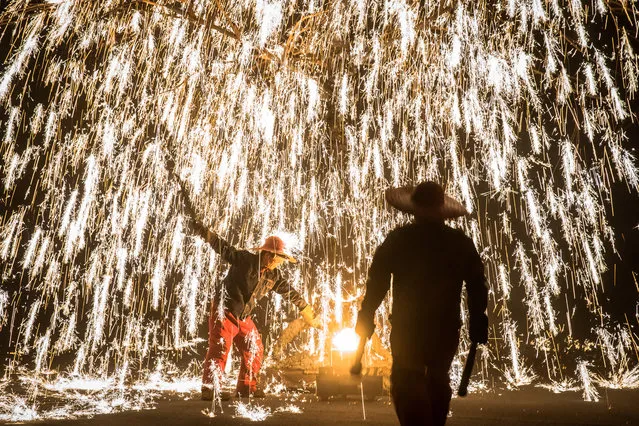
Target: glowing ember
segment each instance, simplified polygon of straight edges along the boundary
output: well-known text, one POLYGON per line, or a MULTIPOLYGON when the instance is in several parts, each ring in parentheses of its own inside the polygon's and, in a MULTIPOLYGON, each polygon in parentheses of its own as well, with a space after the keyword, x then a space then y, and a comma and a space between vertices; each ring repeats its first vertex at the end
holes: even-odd
POLYGON ((235 406, 235 417, 244 418, 248 419, 252 421, 262 421, 267 419, 271 414, 271 412, 269 408, 258 405, 248 404, 242 402, 238 402, 235 406))
POLYGON ((275 413, 284 413, 301 414, 302 412, 301 408, 293 404, 290 404, 285 406, 279 407, 275 410, 275 413))
POLYGON ((333 336, 332 342, 333 348, 338 350, 341 352, 352 352, 356 351, 359 343, 360 339, 353 328, 345 328, 340 331, 333 336))

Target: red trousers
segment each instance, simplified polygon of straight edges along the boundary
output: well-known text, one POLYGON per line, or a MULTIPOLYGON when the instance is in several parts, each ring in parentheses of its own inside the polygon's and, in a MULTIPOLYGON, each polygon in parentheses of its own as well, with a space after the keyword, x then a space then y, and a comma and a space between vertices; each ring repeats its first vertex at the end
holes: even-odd
POLYGON ((230 349, 233 342, 241 355, 242 360, 236 390, 241 394, 246 395, 256 390, 257 380, 263 357, 263 346, 259 332, 250 316, 244 320, 240 320, 227 310, 224 311, 224 317, 220 319, 217 314, 217 310, 213 305, 209 318, 209 345, 203 367, 203 385, 212 385, 216 373, 220 379, 224 371, 230 349))

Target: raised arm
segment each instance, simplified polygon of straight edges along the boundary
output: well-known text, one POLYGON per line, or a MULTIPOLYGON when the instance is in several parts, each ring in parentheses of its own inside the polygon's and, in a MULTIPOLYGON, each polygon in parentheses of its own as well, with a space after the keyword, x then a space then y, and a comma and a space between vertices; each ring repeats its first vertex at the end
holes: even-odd
POLYGON ((484 344, 488 342, 488 319, 486 313, 488 298, 488 289, 487 289, 483 263, 471 239, 467 239, 469 257, 465 279, 467 294, 467 299, 469 314, 469 337, 472 342, 484 344))
POLYGON ((375 312, 384 298, 390 287, 391 271, 391 263, 388 239, 378 247, 375 253, 370 267, 368 273, 368 277, 366 285, 366 293, 362 302, 361 310, 358 315, 356 327, 356 332, 362 337, 369 338, 373 333, 375 328, 374 321, 375 312))
POLYGON ((209 229, 198 217, 189 196, 187 192, 183 187, 181 181, 177 178, 185 210, 191 219, 194 232, 201 237, 226 261, 232 264, 237 262, 242 252, 230 244, 214 232, 209 229))

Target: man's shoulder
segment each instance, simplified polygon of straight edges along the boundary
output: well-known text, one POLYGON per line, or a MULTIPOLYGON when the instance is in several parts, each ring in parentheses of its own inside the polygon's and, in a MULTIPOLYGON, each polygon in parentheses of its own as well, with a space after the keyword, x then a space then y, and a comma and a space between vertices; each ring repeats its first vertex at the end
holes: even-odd
POLYGON ((403 237, 411 234, 415 231, 411 228, 413 224, 409 223, 407 224, 403 224, 398 226, 394 228, 386 235, 385 242, 387 243, 394 240, 403 238, 403 237))
POLYGON ((469 240, 470 240, 470 238, 463 230, 459 228, 455 228, 445 224, 444 227, 448 233, 462 239, 469 240))
POLYGON ((254 263, 259 264, 260 258, 259 254, 245 249, 241 249, 240 252, 243 258, 247 259, 254 263))
POLYGON ((458 244, 468 248, 474 247, 474 243, 472 238, 464 232, 464 230, 459 228, 455 228, 445 225, 446 229, 446 233, 450 236, 450 239, 454 241, 458 244))
POLYGON ((390 231, 388 235, 400 235, 406 233, 414 232, 416 224, 411 222, 409 223, 405 223, 397 226, 390 231))
POLYGON ((236 249, 235 254, 234 261, 231 263, 238 263, 237 267, 238 266, 243 265, 250 265, 254 263, 257 265, 258 261, 258 256, 255 254, 245 249, 236 249))
POLYGON ((438 224, 425 224, 416 222, 412 222, 397 227, 389 233, 389 237, 400 238, 417 235, 422 235, 432 237, 437 235, 437 238, 444 238, 466 243, 473 240, 461 229, 452 227, 444 223, 438 224))
POLYGON ((405 223, 394 228, 387 234, 385 239, 382 245, 389 248, 399 245, 401 246, 413 240, 423 234, 423 230, 418 224, 414 223, 405 223))
POLYGON ((394 228, 388 233, 387 237, 399 237, 405 235, 409 235, 426 232, 431 233, 436 232, 443 233, 453 238, 456 238, 473 241, 462 229, 452 227, 443 223, 434 225, 432 224, 426 224, 415 222, 410 223, 403 224, 394 228))

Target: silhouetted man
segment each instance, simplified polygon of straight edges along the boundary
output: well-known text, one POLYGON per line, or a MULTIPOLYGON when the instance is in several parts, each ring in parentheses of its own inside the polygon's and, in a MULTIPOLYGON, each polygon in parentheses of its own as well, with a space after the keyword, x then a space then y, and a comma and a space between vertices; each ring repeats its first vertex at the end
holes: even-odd
POLYGON ((375 312, 389 289, 392 279, 393 291, 391 346, 393 361, 391 380, 391 392, 397 415, 402 425, 445 425, 452 393, 449 381, 449 369, 458 346, 461 323, 460 310, 462 283, 466 283, 470 321, 470 340, 479 343, 487 343, 488 323, 486 314, 487 296, 483 265, 472 240, 461 231, 445 225, 444 220, 466 215, 466 209, 457 201, 445 194, 441 186, 433 182, 424 182, 415 187, 392 188, 386 191, 386 201, 397 209, 415 215, 415 221, 391 231, 376 252, 369 270, 366 292, 356 326, 357 333, 365 339, 373 334, 375 312))

